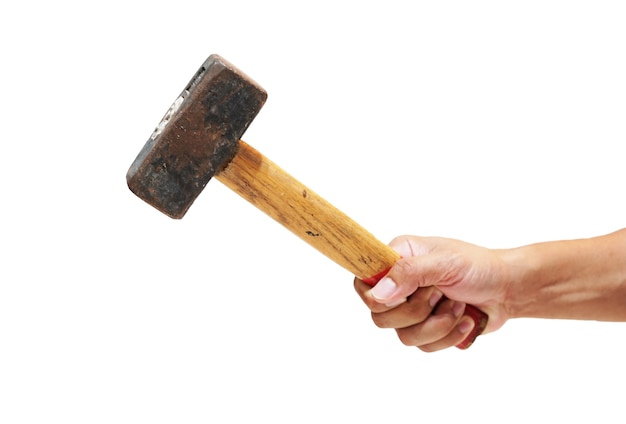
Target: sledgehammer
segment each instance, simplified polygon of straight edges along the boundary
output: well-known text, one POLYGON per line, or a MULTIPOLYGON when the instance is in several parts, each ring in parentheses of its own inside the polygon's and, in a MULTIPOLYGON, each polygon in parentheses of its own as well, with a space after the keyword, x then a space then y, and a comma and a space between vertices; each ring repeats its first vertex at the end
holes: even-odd
MULTIPOLYGON (((400 257, 396 252, 358 224, 240 139, 265 102, 267 95, 265 90, 245 74, 218 55, 211 55, 200 68, 167 112, 132 164, 127 174, 129 189, 146 202, 172 218, 181 219, 212 177, 217 179, 339 265, 373 287, 400 257)), ((476 322, 473 331, 458 347, 463 349, 469 347, 486 326, 488 318, 485 313, 468 304, 464 312, 476 322)))

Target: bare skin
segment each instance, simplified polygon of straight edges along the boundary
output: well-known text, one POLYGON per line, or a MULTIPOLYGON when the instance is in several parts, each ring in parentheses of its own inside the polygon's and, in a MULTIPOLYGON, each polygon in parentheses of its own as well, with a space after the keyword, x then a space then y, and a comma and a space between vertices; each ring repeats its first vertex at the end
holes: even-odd
POLYGON ((472 304, 490 315, 486 332, 492 332, 500 328, 508 319, 524 317, 611 321, 626 321, 626 228, 607 235, 586 239, 545 242, 509 249, 489 249, 457 240, 431 237, 403 236, 394 239, 390 244, 403 258, 396 263, 387 275, 373 289, 356 278, 355 288, 372 313, 373 323, 382 328, 394 328, 403 344, 431 352, 455 346, 461 342, 472 328, 473 321, 463 313, 466 304, 472 304))

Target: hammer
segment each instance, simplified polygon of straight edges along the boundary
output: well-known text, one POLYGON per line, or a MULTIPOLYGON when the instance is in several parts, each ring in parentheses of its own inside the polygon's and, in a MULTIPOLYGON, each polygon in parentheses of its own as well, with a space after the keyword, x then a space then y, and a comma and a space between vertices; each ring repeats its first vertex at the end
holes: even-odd
MULTIPOLYGON (((267 92, 248 76, 218 55, 211 55, 203 64, 164 116, 128 170, 127 181, 129 189, 147 203, 174 219, 181 219, 210 179, 214 177, 323 254, 371 286, 375 285, 400 257, 398 253, 377 239, 361 226, 240 139, 267 99, 267 92)), ((487 326, 487 314, 468 304, 464 313, 475 321, 474 330, 456 347, 467 349, 487 326)))

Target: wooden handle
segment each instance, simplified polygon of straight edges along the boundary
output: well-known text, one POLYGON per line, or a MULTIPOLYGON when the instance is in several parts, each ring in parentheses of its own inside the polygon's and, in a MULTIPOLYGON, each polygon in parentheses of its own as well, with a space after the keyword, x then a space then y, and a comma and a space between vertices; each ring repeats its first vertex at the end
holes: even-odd
MULTIPOLYGON (((380 241, 365 229, 243 141, 239 141, 239 151, 232 160, 216 177, 220 181, 320 252, 359 278, 373 285, 383 276, 400 257, 398 253, 380 241)), ((481 311, 468 305, 480 314, 466 312, 476 323, 474 332, 458 347, 467 348, 486 326, 486 315, 481 311)))
POLYGON ((364 279, 385 271, 399 258, 398 254, 344 214, 243 141, 240 141, 239 151, 225 169, 217 174, 216 178, 306 242, 357 277, 364 279))

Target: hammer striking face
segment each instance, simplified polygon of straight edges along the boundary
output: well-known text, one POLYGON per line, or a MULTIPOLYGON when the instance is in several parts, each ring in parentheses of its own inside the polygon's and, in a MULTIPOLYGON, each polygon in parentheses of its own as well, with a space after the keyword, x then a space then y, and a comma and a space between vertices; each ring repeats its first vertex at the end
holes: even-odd
POLYGON ((127 173, 127 183, 132 192, 154 207, 172 218, 182 218, 211 178, 230 162, 237 152, 240 139, 265 102, 267 95, 266 91, 242 72, 218 55, 211 55, 205 62, 170 108, 140 152, 127 173))

